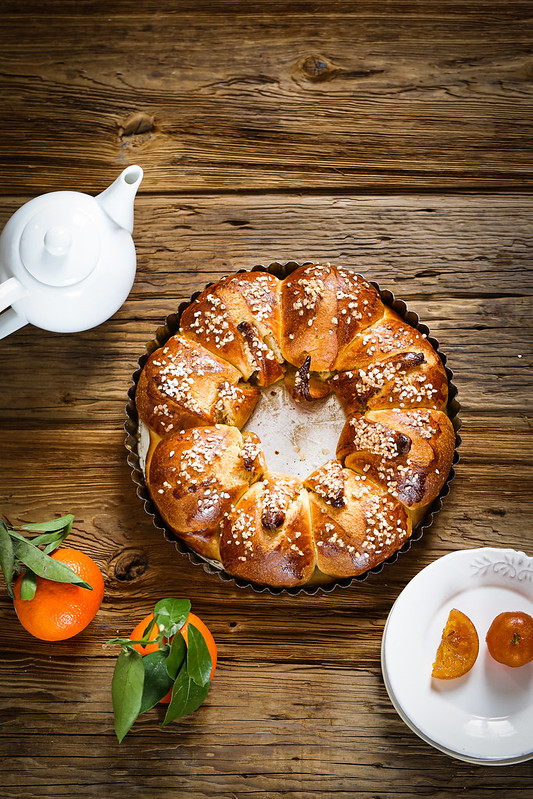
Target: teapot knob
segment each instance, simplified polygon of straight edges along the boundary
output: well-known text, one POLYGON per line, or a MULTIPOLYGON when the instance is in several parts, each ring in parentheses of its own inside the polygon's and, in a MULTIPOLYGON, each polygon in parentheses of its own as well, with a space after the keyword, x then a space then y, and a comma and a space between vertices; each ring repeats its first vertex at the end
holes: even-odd
POLYGON ((29 220, 22 231, 19 248, 20 258, 26 270, 42 284, 57 287, 66 287, 80 282, 93 272, 100 254, 100 229, 92 214, 83 206, 80 198, 73 196, 68 198, 68 202, 59 199, 52 205, 44 207, 29 220))
POLYGON ((60 225, 55 225, 47 230, 44 237, 44 246, 48 253, 53 256, 64 256, 70 248, 72 243, 72 235, 68 229, 60 225))

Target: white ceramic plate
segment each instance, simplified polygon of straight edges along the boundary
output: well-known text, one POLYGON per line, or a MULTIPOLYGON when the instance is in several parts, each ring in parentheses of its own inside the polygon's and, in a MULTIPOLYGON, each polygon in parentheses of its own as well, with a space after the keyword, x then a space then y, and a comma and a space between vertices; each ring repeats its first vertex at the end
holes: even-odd
POLYGON ((401 718, 420 738, 441 751, 459 760, 486 765, 501 765, 520 762, 533 758, 533 662, 519 668, 510 668, 493 661, 488 652, 484 638, 492 621, 500 612, 522 610, 533 616, 533 558, 511 549, 481 548, 450 553, 426 567, 406 586, 393 605, 384 630, 382 645, 382 668, 385 685, 394 706, 401 718), (454 607, 465 613, 476 626, 480 643, 479 655, 473 669, 462 677, 448 682, 431 678, 432 665, 449 612, 454 607))

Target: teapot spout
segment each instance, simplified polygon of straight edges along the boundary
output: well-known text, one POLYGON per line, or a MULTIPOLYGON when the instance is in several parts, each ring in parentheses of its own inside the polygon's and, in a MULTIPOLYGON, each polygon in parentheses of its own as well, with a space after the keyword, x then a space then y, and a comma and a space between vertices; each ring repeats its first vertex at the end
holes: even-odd
POLYGON ((117 179, 109 187, 96 197, 98 203, 117 225, 132 233, 134 216, 133 212, 135 195, 143 177, 143 171, 141 167, 136 165, 131 165, 125 169, 117 179))

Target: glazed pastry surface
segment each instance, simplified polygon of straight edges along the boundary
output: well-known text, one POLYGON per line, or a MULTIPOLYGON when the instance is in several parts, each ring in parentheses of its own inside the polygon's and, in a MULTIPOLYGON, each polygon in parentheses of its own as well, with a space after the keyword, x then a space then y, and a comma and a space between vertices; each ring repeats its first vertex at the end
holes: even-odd
POLYGON ((200 293, 182 313, 179 331, 149 357, 140 375, 135 398, 140 419, 149 430, 150 442, 145 479, 152 499, 166 525, 199 555, 220 563, 227 573, 259 585, 286 588, 360 575, 391 557, 407 540, 439 494, 451 470, 456 434, 447 413, 448 381, 443 362, 428 340, 384 303, 377 289, 353 271, 325 264, 305 264, 282 280, 265 271, 242 272, 223 278, 200 293), (282 379, 295 401, 311 404, 334 391, 347 415, 335 456, 304 479, 269 471, 258 436, 241 432, 263 391, 282 379))

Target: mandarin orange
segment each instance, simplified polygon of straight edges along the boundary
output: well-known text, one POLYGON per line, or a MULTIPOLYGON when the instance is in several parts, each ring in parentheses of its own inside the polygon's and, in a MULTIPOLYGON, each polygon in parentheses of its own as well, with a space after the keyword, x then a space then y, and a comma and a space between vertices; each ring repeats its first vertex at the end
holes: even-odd
MULTIPOLYGON (((215 672, 217 661, 217 648, 212 635, 208 628, 200 618, 191 612, 190 612, 185 623, 180 631, 187 645, 188 643, 188 625, 191 624, 202 633, 206 642, 212 661, 211 680, 215 672)), ((130 640, 137 640, 142 639, 144 631, 155 616, 150 612, 134 629, 130 635, 130 640)), ((134 648, 143 656, 160 649, 157 644, 148 644, 144 646, 135 643, 134 648)), ((149 640, 154 640, 160 632, 155 624, 149 636, 149 640)), ((170 702, 172 690, 160 701, 164 704, 170 702)))
POLYGON ((487 647, 492 658, 498 662, 511 667, 521 667, 533 660, 533 618, 528 614, 522 611, 502 612, 493 620, 486 636, 487 647))
POLYGON ((52 553, 50 557, 67 565, 92 587, 92 590, 71 584, 52 581, 41 577, 37 577, 35 594, 32 600, 21 600, 20 593, 23 574, 19 575, 14 585, 14 607, 21 624, 31 635, 42 640, 51 641, 65 640, 76 635, 86 628, 95 616, 101 604, 104 593, 104 581, 99 567, 88 555, 73 548, 61 548, 52 553))

